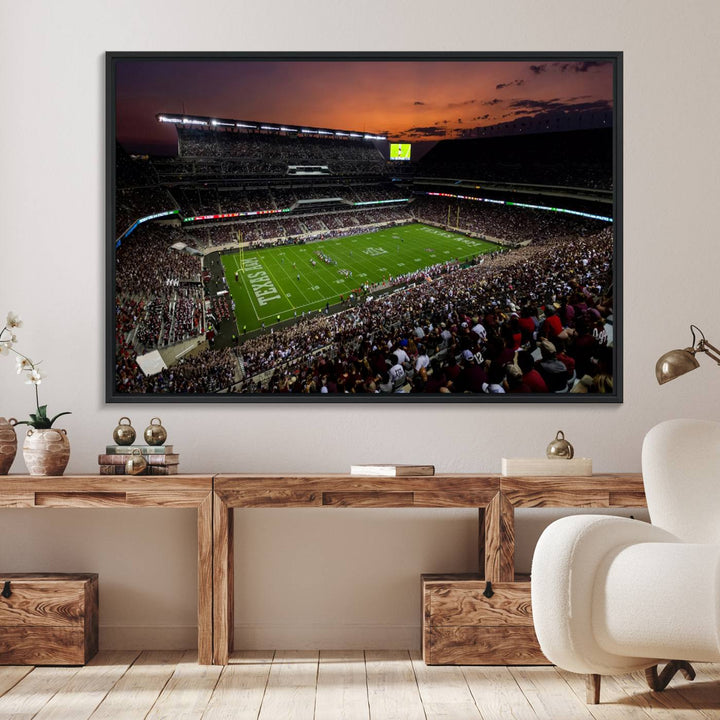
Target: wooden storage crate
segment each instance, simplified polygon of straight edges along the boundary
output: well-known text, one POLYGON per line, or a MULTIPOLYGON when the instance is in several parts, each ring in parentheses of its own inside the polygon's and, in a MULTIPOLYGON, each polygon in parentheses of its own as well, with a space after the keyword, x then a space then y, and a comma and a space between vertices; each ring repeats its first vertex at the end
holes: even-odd
POLYGON ((423 660, 430 665, 526 665, 550 664, 540 650, 533 626, 530 597, 529 576, 516 576, 515 582, 491 583, 491 597, 486 597, 487 582, 476 574, 452 574, 434 575, 424 574, 422 578, 423 608, 423 660))
POLYGON ((22 574, 0 574, 0 664, 25 665, 84 665, 98 652, 98 574, 52 574, 48 573, 22 574))

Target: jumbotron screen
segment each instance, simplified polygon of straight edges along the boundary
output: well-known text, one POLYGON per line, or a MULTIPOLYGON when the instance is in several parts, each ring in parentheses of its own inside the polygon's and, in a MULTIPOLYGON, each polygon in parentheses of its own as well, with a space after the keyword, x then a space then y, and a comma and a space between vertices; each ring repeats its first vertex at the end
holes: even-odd
POLYGON ((411 143, 390 143, 390 160, 398 160, 409 161, 411 158, 411 143))

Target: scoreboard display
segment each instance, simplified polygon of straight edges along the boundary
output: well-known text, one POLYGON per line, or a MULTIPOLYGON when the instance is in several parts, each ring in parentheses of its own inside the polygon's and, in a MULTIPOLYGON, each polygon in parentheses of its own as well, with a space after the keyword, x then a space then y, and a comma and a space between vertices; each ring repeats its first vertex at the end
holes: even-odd
POLYGON ((409 161, 411 158, 411 143, 390 143, 390 160, 396 160, 409 161))

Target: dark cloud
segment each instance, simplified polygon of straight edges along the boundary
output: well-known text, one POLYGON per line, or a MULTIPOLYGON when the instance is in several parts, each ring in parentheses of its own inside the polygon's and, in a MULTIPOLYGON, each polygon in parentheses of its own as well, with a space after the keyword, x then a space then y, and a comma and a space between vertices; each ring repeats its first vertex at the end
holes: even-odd
POLYGON ((462 122, 462 118, 458 118, 457 122, 460 124, 462 124, 463 120, 462 122))
POLYGON ((420 101, 416 101, 415 100, 414 105, 418 106, 422 106, 426 104, 425 102, 420 101))
POLYGON ((598 100, 589 102, 577 103, 572 103, 558 98, 554 98, 550 100, 535 100, 527 99, 515 100, 510 103, 510 107, 519 115, 526 114, 532 114, 540 112, 570 112, 574 113, 583 112, 599 112, 612 110, 612 103, 607 100, 598 100))
POLYGON ((440 128, 436 126, 420 126, 416 127, 410 128, 402 133, 399 133, 403 136, 422 137, 430 136, 433 137, 441 137, 445 136, 446 131, 444 128, 440 128))
POLYGON ((489 118, 490 117, 489 113, 485 113, 484 115, 473 117, 475 118, 472 118, 473 121, 480 120, 484 120, 489 118))
POLYGON ((492 98, 494 99, 484 101, 480 104, 487 106, 493 106, 503 102, 501 99, 497 98, 492 98))
POLYGON ((546 71, 547 67, 547 64, 541 64, 539 65, 531 65, 529 66, 531 71, 536 75, 538 75, 546 71))
POLYGON ((561 102, 559 98, 554 98, 550 100, 517 99, 510 102, 509 107, 518 109, 523 108, 539 110, 553 109, 565 104, 561 102))
POLYGON ((519 87, 523 85, 525 81, 521 79, 510 81, 506 83, 500 83, 496 85, 496 90, 500 90, 509 87, 519 87))
POLYGON ((568 72, 585 73, 592 69, 601 67, 610 64, 608 61, 581 61, 583 62, 567 63, 554 63, 559 68, 561 72, 568 72))
POLYGON ((453 108, 455 108, 467 106, 476 103, 476 99, 470 99, 472 100, 468 100, 454 103, 450 103, 447 105, 448 109, 453 108))

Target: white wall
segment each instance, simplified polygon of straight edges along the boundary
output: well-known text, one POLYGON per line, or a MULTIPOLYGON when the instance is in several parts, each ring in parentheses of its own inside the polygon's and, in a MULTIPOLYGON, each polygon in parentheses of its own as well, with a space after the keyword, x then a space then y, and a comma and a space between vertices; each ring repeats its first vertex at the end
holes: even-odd
MULTIPOLYGON (((716 120, 720 114, 719 5, 715 0, 493 1, 374 0, 353 4, 327 0, 306 3, 166 0, 0 1, 0 316, 12 308, 24 317, 20 348, 43 361, 49 377, 40 390, 51 411, 73 410, 64 424, 72 440, 71 472, 91 472, 119 417, 128 413, 139 429, 159 414, 181 454, 183 471, 343 472, 351 462, 433 462, 440 471, 498 471, 501 456, 538 455, 561 427, 581 454, 593 457, 596 471, 638 471, 641 437, 656 421, 675 416, 716 417, 720 378, 711 366, 660 389, 653 377, 654 360, 666 349, 688 344, 690 320, 706 330, 711 340, 720 336, 717 315, 719 147, 716 120), (104 400, 104 51, 109 50, 623 50, 625 54, 625 226, 624 231, 625 403, 619 406, 509 406, 233 405, 105 405, 104 400)), ((405 646, 418 640, 420 572, 472 570, 476 514, 462 511, 255 511, 237 513, 238 635, 250 644, 283 647, 405 646)), ((46 511, 0 511, 0 570, 99 570, 105 645, 187 645, 193 642, 195 577, 194 518, 191 511, 46 511)), ((0 415, 21 417, 32 409, 31 389, 20 382, 9 358, 0 358, 0 415)), ((526 567, 539 520, 524 513, 519 520, 519 564, 526 567)), ((13 472, 25 471, 20 457, 13 472)))

